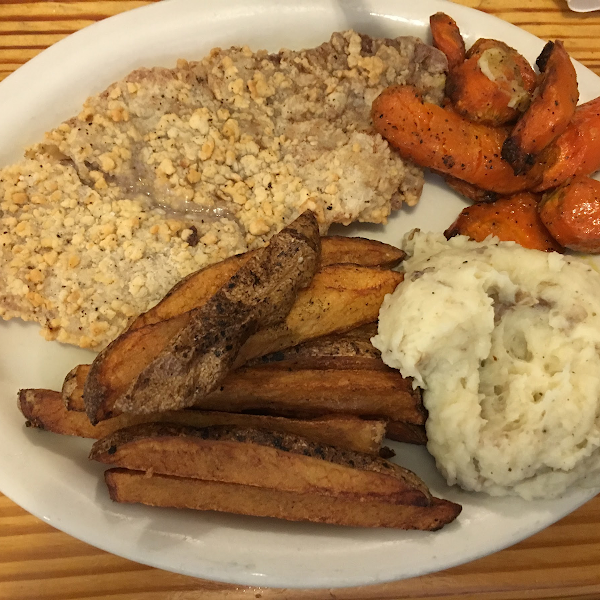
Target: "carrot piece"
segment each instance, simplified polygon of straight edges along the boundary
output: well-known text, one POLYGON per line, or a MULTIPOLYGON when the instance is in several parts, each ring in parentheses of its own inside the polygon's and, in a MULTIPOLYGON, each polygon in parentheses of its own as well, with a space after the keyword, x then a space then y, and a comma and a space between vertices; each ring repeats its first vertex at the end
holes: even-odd
POLYGON ((402 156, 423 167, 427 167, 458 178, 486 190, 507 194, 527 189, 538 183, 542 175, 534 169, 522 176, 515 175, 510 166, 500 158, 501 148, 506 136, 502 129, 470 122, 455 113, 433 104, 424 102, 419 92, 413 86, 396 86, 385 89, 373 103, 372 116, 375 129, 395 147, 402 156))
POLYGON ((464 40, 456 23, 450 16, 442 12, 438 12, 430 17, 430 26, 433 42, 433 46, 441 51, 446 55, 448 62, 448 67, 451 72, 454 69, 464 61, 466 52, 464 40))
POLYGON ((536 82, 536 76, 531 66, 516 50, 500 41, 480 38, 468 51, 465 61, 449 73, 446 88, 446 93, 454 105, 458 113, 470 120, 496 126, 515 121, 528 108, 536 82))
POLYGON ((563 133, 543 152, 545 168, 542 181, 535 189, 538 193, 563 184, 567 179, 577 175, 590 175, 600 168, 600 97, 577 107, 571 122, 563 133))
POLYGON ((590 253, 600 253, 600 182, 585 176, 579 176, 570 182, 547 194, 543 198, 539 206, 539 211, 541 219, 552 235, 560 244, 572 250, 590 253))
POLYGON ((536 62, 540 70, 543 74, 537 89, 537 94, 528 109, 518 121, 511 135, 504 143, 501 156, 512 165, 516 174, 524 173, 532 167, 538 154, 566 129, 574 113, 579 96, 576 73, 571 60, 561 41, 548 42, 536 62))
POLYGON ((491 235, 498 237, 501 241, 513 241, 526 248, 548 251, 560 251, 561 248, 552 237, 540 219, 537 208, 539 196, 528 192, 524 192, 486 204, 478 204, 465 208, 453 224, 444 232, 447 239, 456 235, 466 235, 472 239, 479 242, 491 235))
POLYGON ((475 203, 481 202, 486 203, 493 202, 499 199, 499 195, 497 193, 484 190, 457 178, 447 175, 443 176, 445 183, 458 193, 467 199, 475 203))

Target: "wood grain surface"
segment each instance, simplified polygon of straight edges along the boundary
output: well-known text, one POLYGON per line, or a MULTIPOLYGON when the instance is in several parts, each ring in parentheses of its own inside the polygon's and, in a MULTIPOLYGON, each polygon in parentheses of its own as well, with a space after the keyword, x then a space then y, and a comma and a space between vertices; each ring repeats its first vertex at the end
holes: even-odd
MULTIPOLYGON (((102 600, 237 600, 259 598, 263 600, 314 600, 328 598, 343 600, 392 599, 409 598, 413 600, 466 598, 484 600, 556 599, 560 598, 600 599, 600 495, 552 527, 515 546, 474 562, 439 573, 385 585, 337 590, 287 590, 241 587, 200 580, 162 571, 125 560, 96 549, 61 532, 30 515, 0 494, 0 600, 66 600, 71 599, 102 600)), ((99 20, 151 2, 130 0, 36 1, 0 0, 0 80, 51 44, 80 29, 99 20)), ((563 0, 457 0, 459 4, 479 9, 519 26, 543 39, 561 38, 572 56, 600 75, 600 12, 583 15, 570 12, 563 0)))

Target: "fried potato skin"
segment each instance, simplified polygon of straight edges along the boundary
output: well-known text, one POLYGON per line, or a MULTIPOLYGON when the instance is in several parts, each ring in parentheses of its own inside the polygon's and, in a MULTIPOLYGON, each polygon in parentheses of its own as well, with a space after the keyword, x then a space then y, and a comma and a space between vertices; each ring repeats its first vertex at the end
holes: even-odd
POLYGON ((531 66, 517 51, 501 41, 481 38, 468 51, 465 61, 450 72, 446 87, 446 92, 457 112, 468 120, 494 126, 498 126, 515 121, 528 108, 536 82, 536 76, 531 66), (492 80, 482 68, 483 63, 488 71, 495 76, 492 80))
POLYGON ((336 264, 352 264, 370 267, 393 268, 398 266, 405 257, 405 253, 400 249, 388 244, 365 238, 341 236, 326 236, 321 239, 321 267, 336 264))
POLYGON ((224 381, 219 389, 197 403, 195 407, 205 410, 247 411, 251 410, 275 414, 305 416, 331 414, 349 414, 359 416, 386 418, 420 424, 425 423, 425 414, 418 390, 413 390, 411 381, 401 378, 400 373, 392 369, 386 370, 356 369, 348 370, 330 369, 318 370, 289 369, 265 367, 260 369, 240 368, 224 381))
POLYGON ((166 475, 266 487, 301 493, 313 492, 344 497, 358 494, 392 503, 426 506, 431 503, 431 495, 423 482, 410 471, 376 456, 344 450, 310 441, 302 437, 287 433, 277 433, 254 429, 226 427, 209 427, 198 429, 188 427, 162 424, 144 424, 120 430, 95 443, 90 453, 90 458, 108 465, 166 475))
MULTIPOLYGON (((189 275, 171 289, 168 293, 157 305, 133 320, 128 329, 133 330, 152 324, 169 319, 204 305, 216 291, 230 279, 258 251, 251 251, 240 255, 234 256, 189 275)), ((321 239, 321 266, 336 264, 355 264, 363 266, 378 266, 384 268, 393 268, 399 265, 405 256, 404 252, 394 246, 366 238, 339 236, 326 236, 321 239)))
POLYGON ((298 290, 310 283, 320 261, 320 239, 317 221, 314 214, 306 212, 272 238, 269 244, 254 255, 201 307, 172 319, 127 332, 108 346, 93 362, 84 387, 86 410, 92 424, 111 416, 114 407, 123 412, 145 413, 184 408, 193 404, 192 395, 205 395, 215 388, 231 368, 246 340, 260 328, 272 326, 285 318, 295 300, 298 290), (130 344, 129 352, 123 354, 123 340, 134 340, 139 336, 149 336, 149 343, 142 347, 130 344), (112 362, 118 367, 116 373, 106 366, 112 362))
POLYGON ((250 338, 241 350, 234 366, 237 368, 252 359, 285 349, 319 337, 348 331, 362 325, 375 322, 378 317, 380 307, 386 294, 391 293, 403 279, 403 274, 387 269, 344 264, 323 267, 315 275, 310 285, 299 293, 295 302, 286 318, 281 324, 259 331, 250 338))
POLYGON ((145 313, 135 318, 129 326, 128 332, 175 317, 191 310, 202 306, 243 266, 251 259, 256 256, 257 251, 251 251, 240 255, 233 256, 189 275, 173 287, 159 303, 145 313))
POLYGON ((562 251, 561 247, 554 239, 540 218, 538 211, 539 196, 526 192, 499 199, 492 203, 473 205, 464 209, 456 220, 445 232, 447 239, 456 235, 466 235, 476 241, 480 242, 490 235, 494 235, 502 241, 514 241, 526 248, 548 251, 562 251))
POLYGON ((312 441, 368 454, 377 454, 380 450, 386 427, 386 421, 371 419, 367 420, 348 415, 327 415, 320 417, 305 419, 289 418, 273 416, 194 410, 168 411, 145 415, 133 415, 125 414, 100 422, 96 426, 92 425, 84 412, 68 410, 63 403, 60 393, 43 389, 19 390, 18 406, 30 426, 59 434, 96 439, 100 439, 120 429, 143 423, 164 423, 184 425, 197 428, 218 425, 255 428, 278 432, 284 432, 302 436, 312 441))
POLYGON ((563 184, 569 178, 580 175, 590 175, 600 168, 600 97, 578 106, 571 121, 565 130, 543 153, 544 172, 542 182, 533 189, 537 192, 542 192, 563 184))
POLYGON ((386 433, 386 437, 395 441, 419 445, 427 445, 427 438, 425 428, 423 425, 416 425, 411 423, 407 423, 399 421, 391 421, 387 423, 386 433))
POLYGON ((105 472, 105 479, 112 501, 126 503, 140 503, 152 506, 210 510, 262 517, 271 517, 294 521, 303 521, 360 527, 389 527, 435 531, 454 520, 460 514, 461 506, 448 501, 432 498, 430 506, 425 507, 378 503, 358 495, 351 498, 343 498, 314 494, 302 494, 261 487, 157 475, 148 478, 145 473, 123 469, 110 469, 105 472))
POLYGON ((600 182, 585 176, 578 176, 571 181, 544 196, 539 207, 540 218, 554 238, 565 247, 576 251, 596 254, 600 253, 600 182))
POLYGON ((448 69, 451 72, 464 62, 466 54, 465 44, 458 26, 452 17, 442 12, 438 12, 430 17, 430 27, 433 46, 444 53, 448 61, 448 69))
POLYGON ((375 129, 397 149, 401 155, 417 164, 460 179, 483 189, 501 194, 510 194, 530 188, 540 180, 542 174, 535 168, 525 175, 516 176, 510 165, 501 159, 500 154, 506 135, 502 129, 470 122, 454 112, 423 101, 418 91, 413 86, 393 86, 383 91, 373 102, 372 116, 375 129))
POLYGON ((539 154, 558 136, 566 129, 573 116, 579 97, 576 73, 572 62, 562 43, 557 41, 547 44, 537 61, 538 66, 543 74, 538 87, 537 94, 524 114, 518 121, 513 130, 502 146, 502 157, 513 166, 515 174, 526 173, 535 163, 539 154))

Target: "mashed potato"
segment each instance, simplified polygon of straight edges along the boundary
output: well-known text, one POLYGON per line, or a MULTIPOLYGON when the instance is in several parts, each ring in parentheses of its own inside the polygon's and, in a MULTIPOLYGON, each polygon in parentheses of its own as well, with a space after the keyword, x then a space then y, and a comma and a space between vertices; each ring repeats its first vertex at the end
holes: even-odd
POLYGON ((388 365, 396 368, 424 389, 423 401, 429 413, 427 425, 428 448, 448 482, 473 491, 483 491, 493 495, 517 494, 527 499, 556 497, 573 483, 597 484, 600 465, 600 274, 579 259, 525 249, 513 243, 488 241, 479 244, 461 236, 446 241, 442 235, 417 232, 407 235, 402 246, 409 256, 405 264, 405 281, 384 301, 380 314, 378 334, 372 341, 388 365))

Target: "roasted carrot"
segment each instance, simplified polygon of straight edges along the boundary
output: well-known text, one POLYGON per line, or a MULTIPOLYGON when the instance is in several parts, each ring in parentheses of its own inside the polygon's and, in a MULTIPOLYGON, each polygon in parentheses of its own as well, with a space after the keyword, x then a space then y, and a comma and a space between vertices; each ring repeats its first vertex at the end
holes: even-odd
POLYGON ((393 145, 397 148, 402 156, 423 167, 427 167, 456 177, 483 189, 503 194, 508 194, 527 189, 537 184, 542 175, 534 168, 526 175, 518 176, 513 173, 512 169, 500 156, 501 148, 506 136, 501 129, 470 122, 455 113, 433 104, 424 102, 419 92, 413 86, 396 86, 385 89, 373 103, 372 116, 375 129, 393 145))
POLYGON ((542 75, 535 97, 527 110, 518 121, 511 135, 504 143, 501 156, 512 165, 516 174, 522 174, 529 170, 535 162, 538 154, 566 129, 574 113, 579 96, 575 68, 561 41, 548 42, 536 62, 542 75))
POLYGON ((486 203, 493 202, 499 199, 500 196, 496 193, 479 188, 455 177, 445 175, 443 177, 446 184, 458 193, 467 199, 475 203, 481 202, 486 203))
POLYGON ((542 221, 555 239, 566 248, 577 251, 591 253, 600 253, 600 182, 585 176, 578 176, 570 182, 545 195, 539 205, 539 213, 542 221))
POLYGON ((577 107, 570 123, 567 128, 543 153, 543 162, 545 167, 541 184, 536 187, 535 191, 541 192, 560 185, 570 178, 577 175, 589 175, 600 169, 600 97, 577 107))
POLYGON ((450 16, 442 12, 438 12, 430 17, 430 27, 434 46, 444 53, 447 57, 449 71, 453 70, 464 61, 466 52, 464 40, 456 23, 450 16))
POLYGON ((465 235, 476 241, 482 241, 490 235, 494 235, 502 241, 513 241, 526 248, 548 251, 560 251, 561 247, 552 237, 540 219, 537 207, 540 196, 527 192, 523 192, 486 204, 476 204, 464 209, 456 220, 445 232, 447 239, 456 235, 465 235))
POLYGON ((514 49, 500 41, 487 39, 480 39, 467 51, 466 60, 449 73, 446 86, 446 93, 458 113, 470 120, 496 126, 515 121, 528 108, 536 82, 535 72, 523 56, 514 49))

